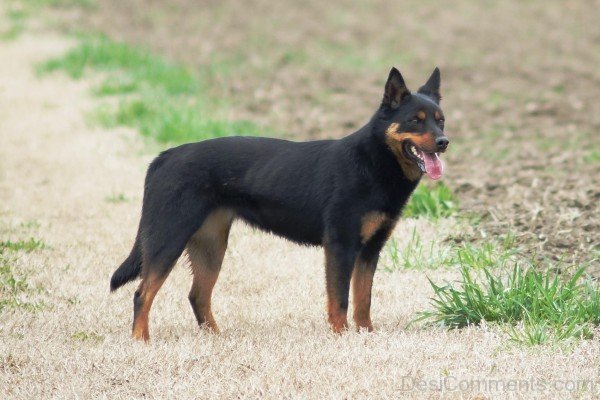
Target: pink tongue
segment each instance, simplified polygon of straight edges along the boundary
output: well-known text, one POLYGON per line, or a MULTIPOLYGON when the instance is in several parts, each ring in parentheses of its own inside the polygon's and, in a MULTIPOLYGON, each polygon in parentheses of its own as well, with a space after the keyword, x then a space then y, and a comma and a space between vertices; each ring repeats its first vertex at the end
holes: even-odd
POLYGON ((426 172, 430 179, 436 180, 442 177, 443 170, 443 165, 440 159, 436 153, 429 154, 422 152, 426 172))

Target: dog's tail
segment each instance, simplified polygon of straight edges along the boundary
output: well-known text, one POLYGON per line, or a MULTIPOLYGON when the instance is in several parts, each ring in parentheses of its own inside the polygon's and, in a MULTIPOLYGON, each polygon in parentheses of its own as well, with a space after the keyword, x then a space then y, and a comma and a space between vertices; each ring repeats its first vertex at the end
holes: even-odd
POLYGON ((142 264, 142 258, 140 242, 140 234, 138 233, 134 245, 127 259, 116 269, 111 278, 110 285, 110 291, 112 292, 129 282, 140 276, 142 264))

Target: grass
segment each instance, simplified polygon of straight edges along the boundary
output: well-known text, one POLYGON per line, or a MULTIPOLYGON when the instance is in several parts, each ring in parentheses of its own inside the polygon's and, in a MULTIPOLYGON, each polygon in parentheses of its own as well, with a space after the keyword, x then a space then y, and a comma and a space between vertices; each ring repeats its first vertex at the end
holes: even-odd
POLYGON ((21 3, 27 6, 36 8, 49 7, 63 8, 70 7, 76 7, 91 8, 95 6, 95 0, 20 0, 21 3))
POLYGON ((600 163, 600 150, 592 149, 593 150, 588 150, 586 154, 583 157, 584 162, 595 163, 600 163))
POLYGON ((404 210, 403 216, 411 218, 424 217, 436 220, 443 217, 447 217, 455 213, 458 209, 458 203, 456 197, 448 187, 444 183, 440 183, 431 186, 427 185, 419 185, 411 197, 404 210))
POLYGON ((0 33, 0 39, 5 40, 12 40, 18 38, 24 30, 26 26, 26 20, 28 16, 27 12, 21 9, 8 9, 5 15, 8 21, 8 28, 1 32, 0 33))
POLYGON ((161 143, 176 144, 218 137, 236 135, 257 134, 263 130, 249 121, 236 121, 221 117, 227 111, 223 103, 217 99, 210 98, 209 75, 214 73, 214 68, 207 67, 203 76, 175 63, 170 62, 147 51, 127 44, 113 41, 105 36, 82 36, 79 44, 65 55, 49 60, 38 67, 38 73, 43 74, 61 70, 74 79, 80 79, 90 70, 103 74, 105 78, 93 91, 98 96, 116 96, 119 100, 116 105, 105 104, 98 109, 95 120, 105 127, 126 126, 137 129, 143 135, 154 139, 161 143))
POLYGON ((203 114, 202 106, 195 101, 182 101, 174 99, 163 99, 152 97, 121 101, 117 107, 103 107, 98 109, 96 119, 103 127, 112 128, 119 126, 126 126, 136 128, 143 136, 153 138, 159 142, 177 144, 219 137, 237 135, 257 134, 262 131, 253 123, 246 121, 232 121, 207 117, 203 114))
POLYGON ((479 273, 474 273, 468 264, 462 264, 461 269, 461 279, 458 287, 450 283, 440 286, 429 280, 435 294, 432 300, 433 310, 420 313, 415 321, 425 320, 449 328, 461 328, 471 325, 478 325, 484 322, 506 324, 512 340, 529 345, 536 345, 576 338, 592 338, 592 329, 600 324, 600 288, 597 283, 583 277, 586 269, 580 268, 569 278, 540 272, 533 263, 523 267, 517 263, 511 272, 498 277, 488 268, 481 269, 479 273))
POLYGON ((145 86, 152 88, 160 88, 170 95, 187 94, 193 93, 198 89, 199 83, 190 71, 178 65, 171 63, 144 50, 133 47, 127 44, 113 41, 105 36, 83 36, 77 46, 62 57, 52 59, 42 64, 39 68, 39 72, 49 72, 61 70, 68 74, 71 78, 76 79, 83 77, 87 69, 91 69, 101 72, 113 72, 118 75, 110 75, 100 87, 107 86, 112 88, 111 93, 132 92, 132 87, 137 90, 145 86))
POLYGON ((16 251, 21 251, 32 252, 32 251, 45 248, 46 246, 43 241, 34 239, 33 237, 28 240, 19 240, 14 242, 9 240, 0 242, 0 252, 5 250, 16 251))
POLYGON ((435 269, 448 266, 451 260, 451 256, 449 253, 449 249, 437 247, 433 240, 429 245, 425 245, 417 231, 413 229, 410 239, 404 248, 405 249, 401 249, 396 239, 392 238, 388 243, 387 250, 390 257, 390 264, 384 264, 382 269, 388 272, 392 272, 403 269, 413 269, 417 270, 430 269, 435 269))
POLYGON ((29 310, 34 310, 40 307, 42 303, 27 301, 26 297, 32 290, 25 274, 15 269, 14 264, 15 259, 11 253, 20 251, 31 252, 45 247, 42 241, 33 239, 27 241, 21 240, 15 242, 9 241, 0 242, 0 311, 10 308, 23 308, 29 310))
POLYGON ((97 334, 99 333, 82 331, 77 331, 71 335, 71 338, 75 340, 91 342, 100 343, 104 340, 104 336, 97 334))
POLYGON ((106 202, 113 203, 121 203, 128 202, 129 200, 125 195, 123 192, 116 194, 112 194, 106 197, 105 200, 106 202))
POLYGON ((427 269, 450 268, 466 264, 470 269, 479 270, 488 268, 497 269, 504 268, 510 262, 515 260, 519 250, 516 244, 514 235, 508 234, 498 240, 492 240, 477 244, 467 242, 459 245, 446 246, 433 241, 426 244, 414 228, 410 238, 405 247, 401 248, 396 238, 391 238, 386 247, 389 258, 389 263, 383 263, 383 271, 391 272, 406 269, 423 270, 427 269))

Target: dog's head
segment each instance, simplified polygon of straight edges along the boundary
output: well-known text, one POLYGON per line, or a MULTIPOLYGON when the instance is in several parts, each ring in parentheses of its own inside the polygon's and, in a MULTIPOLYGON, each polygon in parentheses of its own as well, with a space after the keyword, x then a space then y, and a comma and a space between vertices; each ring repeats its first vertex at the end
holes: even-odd
POLYGON ((396 157, 406 177, 412 180, 418 180, 424 172, 432 179, 438 179, 442 176, 443 166, 439 156, 448 147, 449 141, 444 132, 444 115, 439 105, 441 99, 440 92, 440 70, 436 68, 426 83, 415 93, 411 93, 407 87, 401 74, 396 68, 392 68, 385 86, 385 91, 381 106, 378 110, 374 132, 379 135, 396 157))

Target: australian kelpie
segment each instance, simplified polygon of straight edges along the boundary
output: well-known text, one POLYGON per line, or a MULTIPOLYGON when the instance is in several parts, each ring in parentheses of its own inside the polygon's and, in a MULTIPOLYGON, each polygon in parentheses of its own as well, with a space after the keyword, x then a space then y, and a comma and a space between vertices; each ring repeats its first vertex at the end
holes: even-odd
POLYGON ((370 311, 372 282, 380 251, 393 229, 405 204, 425 172, 431 179, 440 179, 443 167, 438 154, 445 151, 450 142, 444 133, 444 115, 440 107, 440 71, 436 68, 426 83, 415 93, 410 93, 398 69, 391 68, 381 104, 367 125, 342 139, 299 142, 270 138, 248 137, 225 137, 187 144, 164 151, 149 166, 145 181, 142 213, 136 239, 129 256, 113 274, 110 285, 112 291, 140 276, 141 282, 134 296, 133 338, 149 340, 148 318, 153 299, 183 251, 187 251, 194 276, 189 299, 199 325, 219 331, 211 310, 211 295, 221 267, 232 222, 237 219, 304 245, 324 246, 328 320, 334 333, 346 329, 350 286, 352 282, 354 321, 359 329, 372 330, 370 311))

